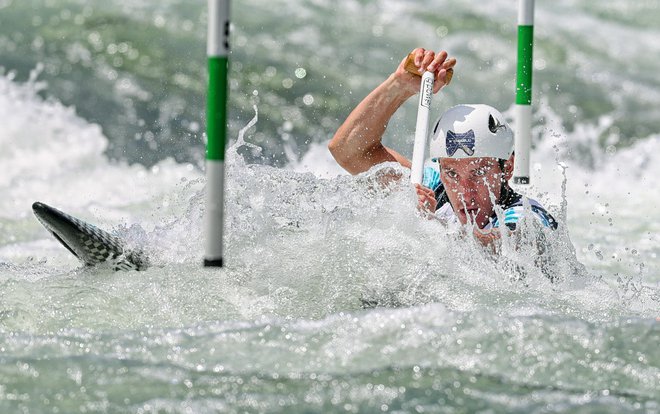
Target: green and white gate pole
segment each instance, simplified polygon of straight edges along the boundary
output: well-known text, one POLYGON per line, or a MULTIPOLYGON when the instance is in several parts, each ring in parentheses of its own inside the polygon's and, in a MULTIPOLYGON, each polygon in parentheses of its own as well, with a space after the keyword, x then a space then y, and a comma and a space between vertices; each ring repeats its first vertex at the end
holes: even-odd
POLYGON ((205 240, 205 247, 204 266, 223 267, 224 198, 224 186, 225 170, 224 165, 227 122, 227 83, 229 40, 229 0, 208 0, 208 37, 207 41, 208 73, 209 80, 207 102, 207 118, 206 181, 205 240))
POLYGON ((533 47, 534 0, 519 0, 518 21, 518 53, 516 87, 515 126, 515 159, 513 176, 515 184, 530 184, 530 160, 531 138, 532 110, 531 102, 532 98, 533 47))

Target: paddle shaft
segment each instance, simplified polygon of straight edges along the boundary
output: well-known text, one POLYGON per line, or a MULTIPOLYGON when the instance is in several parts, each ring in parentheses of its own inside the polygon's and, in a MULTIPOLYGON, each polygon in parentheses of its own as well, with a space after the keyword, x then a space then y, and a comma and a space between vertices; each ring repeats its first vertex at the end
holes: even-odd
MULTIPOLYGON (((414 62, 414 54, 410 52, 404 65, 405 70, 414 75, 421 76, 420 89, 420 98, 418 104, 418 108, 411 171, 411 182, 414 184, 421 184, 423 180, 424 163, 426 155, 430 108, 433 93, 434 81, 434 73, 427 71, 421 74, 414 62)), ((453 75, 453 68, 447 70, 445 85, 449 84, 453 75)))
POLYGON ((433 93, 434 79, 434 73, 427 71, 423 73, 421 80, 418 106, 413 153, 411 171, 411 182, 414 184, 421 184, 423 181, 424 162, 426 157, 426 152, 430 111, 430 107, 433 93))

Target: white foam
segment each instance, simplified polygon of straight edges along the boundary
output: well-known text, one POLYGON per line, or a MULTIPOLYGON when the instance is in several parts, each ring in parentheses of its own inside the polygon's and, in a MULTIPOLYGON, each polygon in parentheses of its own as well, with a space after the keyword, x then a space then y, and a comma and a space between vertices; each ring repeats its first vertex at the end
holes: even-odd
POLYGON ((0 163, 3 167, 3 173, 0 177, 0 188, 4 196, 0 200, 0 217, 9 218, 25 217, 34 201, 42 201, 79 214, 91 213, 105 218, 133 220, 147 216, 150 209, 138 210, 132 207, 145 204, 152 208, 164 208, 169 194, 181 180, 189 180, 201 177, 201 173, 191 165, 178 164, 171 160, 165 160, 150 169, 141 166, 109 161, 103 154, 108 142, 98 125, 88 123, 76 115, 74 108, 66 107, 53 100, 45 101, 36 94, 40 86, 36 83, 16 84, 6 77, 0 75, 0 116, 3 120, 3 127, 0 131, 0 163))
MULTIPOLYGON (((405 178, 409 172, 396 164, 384 165, 355 177, 340 172, 324 145, 316 145, 300 164, 284 169, 244 164, 233 147, 227 154, 227 271, 222 295, 228 302, 223 312, 250 317, 266 312, 301 317, 318 317, 343 309, 359 309, 361 298, 388 304, 412 305, 438 301, 455 310, 470 311, 491 303, 503 306, 535 305, 552 312, 567 308, 562 295, 572 295, 571 310, 591 319, 622 305, 619 299, 601 301, 612 289, 594 282, 593 275, 575 259, 569 233, 589 265, 590 252, 581 244, 608 233, 581 218, 596 208, 590 198, 582 196, 579 180, 592 174, 569 160, 569 232, 559 232, 556 243, 559 278, 565 282, 557 289, 535 268, 530 251, 507 249, 503 262, 491 262, 471 239, 417 215, 415 193, 405 178), (520 267, 527 269, 526 290, 517 293, 515 286, 520 267)), ((99 129, 75 116, 74 110, 37 98, 32 85, 18 85, 3 78, 0 113, 12 119, 13 126, 0 135, 0 142, 15 152, 1 155, 10 165, 10 177, 1 184, 10 197, 0 200, 3 220, 21 231, 24 241, 10 241, 0 247, 0 255, 23 267, 32 258, 50 260, 57 244, 30 216, 31 201, 42 200, 96 223, 114 227, 122 223, 139 225, 118 230, 131 241, 146 244, 155 266, 145 273, 146 280, 163 278, 184 286, 194 280, 207 285, 214 276, 200 268, 203 183, 199 171, 167 160, 150 169, 106 161, 102 153, 106 141, 99 129), (44 163, 31 171, 31 149, 44 163), (14 107, 9 105, 11 95, 22 94, 14 107), (49 240, 53 249, 44 250, 40 240, 49 240), (43 126, 39 137, 34 136, 36 124, 43 126)), ((539 146, 538 159, 545 173, 528 194, 549 204, 554 214, 560 205, 561 176, 557 171, 554 146, 566 145, 571 137, 551 132, 539 146)), ((631 274, 625 262, 602 260, 608 280, 616 285, 614 273, 631 274)), ((205 292, 168 293, 174 301, 206 303, 205 292)), ((639 244, 639 232, 620 231, 616 249, 639 244)), ((599 170, 615 183, 626 186, 628 177, 606 167, 599 170)), ((621 153, 623 159, 634 159, 636 151, 655 149, 655 140, 621 153)), ((134 275, 115 275, 115 286, 135 286, 134 275)), ((635 300, 633 308, 645 315, 650 309, 647 293, 644 300, 635 300)), ((644 259, 654 247, 639 247, 634 260, 644 259)), ((164 310, 142 316, 142 322, 156 317, 170 319, 164 310)), ((629 217, 627 211, 612 211, 615 221, 629 217)), ((58 258, 55 273, 68 263, 58 258)), ((641 164, 630 171, 645 176, 641 164)), ((212 312, 213 307, 201 307, 198 312, 212 312)), ((60 247, 61 258, 70 254, 60 247)), ((180 318, 180 309, 170 316, 180 318)), ((601 254, 610 254, 603 245, 601 254)))

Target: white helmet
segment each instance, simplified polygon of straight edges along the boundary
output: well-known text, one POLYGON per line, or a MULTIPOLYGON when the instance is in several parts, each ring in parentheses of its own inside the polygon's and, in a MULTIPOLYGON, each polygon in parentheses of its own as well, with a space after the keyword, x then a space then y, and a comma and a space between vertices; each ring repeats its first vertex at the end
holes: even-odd
POLYGON ((514 142, 513 132, 501 113, 493 107, 482 104, 472 104, 468 105, 457 105, 447 110, 436 123, 433 132, 433 136, 430 143, 430 155, 434 161, 440 158, 452 158, 456 159, 463 158, 492 157, 502 159, 507 159, 512 155, 514 142))

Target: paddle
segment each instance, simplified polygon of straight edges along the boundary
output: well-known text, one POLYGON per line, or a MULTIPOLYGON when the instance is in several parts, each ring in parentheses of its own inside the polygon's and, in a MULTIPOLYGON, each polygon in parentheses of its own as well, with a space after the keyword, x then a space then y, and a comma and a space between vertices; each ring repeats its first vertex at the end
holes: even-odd
MULTIPOLYGON (((421 74, 414 62, 414 56, 411 52, 406 61, 405 66, 406 71, 412 74, 417 75, 422 77, 420 85, 420 98, 418 104, 418 108, 411 171, 411 182, 414 184, 421 184, 423 180, 423 173, 427 142, 429 121, 429 115, 434 83, 434 73, 427 71, 421 74)), ((446 84, 449 84, 453 75, 453 69, 449 68, 447 72, 446 84)))

